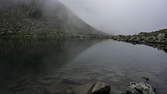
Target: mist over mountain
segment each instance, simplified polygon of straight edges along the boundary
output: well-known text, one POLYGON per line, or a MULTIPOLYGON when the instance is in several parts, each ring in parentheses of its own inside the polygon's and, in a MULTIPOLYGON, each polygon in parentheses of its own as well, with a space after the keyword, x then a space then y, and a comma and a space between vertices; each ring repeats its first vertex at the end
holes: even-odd
POLYGON ((149 32, 156 31, 162 29, 166 29, 167 27, 167 18, 166 20, 167 13, 166 8, 167 10, 167 0, 61 0, 61 2, 62 2, 67 6, 81 18, 88 23, 97 28, 107 33, 116 34, 136 34, 142 32, 149 32))
POLYGON ((100 32, 91 27, 91 26, 83 21, 78 17, 70 10, 63 5, 62 3, 57 0, 1 0, 0 3, 0 31, 1 35, 11 33, 25 32, 26 33, 46 33, 51 32, 65 34, 63 33, 74 34, 95 34, 100 33, 100 32))

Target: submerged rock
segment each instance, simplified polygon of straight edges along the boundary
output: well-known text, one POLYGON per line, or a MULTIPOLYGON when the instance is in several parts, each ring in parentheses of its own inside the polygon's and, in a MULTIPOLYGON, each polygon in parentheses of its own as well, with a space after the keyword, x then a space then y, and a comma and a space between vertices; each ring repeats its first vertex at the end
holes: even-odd
POLYGON ((131 83, 130 84, 128 87, 128 88, 125 93, 122 94, 156 94, 155 89, 148 83, 139 82, 141 83, 133 83, 135 82, 131 83))
POLYGON ((110 94, 110 87, 111 89, 110 85, 103 82, 98 82, 94 84, 93 84, 91 88, 90 89, 87 94, 110 94))

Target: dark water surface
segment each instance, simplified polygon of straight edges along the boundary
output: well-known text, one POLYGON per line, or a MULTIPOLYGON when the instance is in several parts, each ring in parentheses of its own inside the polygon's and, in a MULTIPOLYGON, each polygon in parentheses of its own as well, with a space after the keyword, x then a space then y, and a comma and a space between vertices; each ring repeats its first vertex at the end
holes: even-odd
POLYGON ((88 83, 92 83, 98 81, 110 82, 113 94, 120 94, 120 92, 126 88, 129 82, 135 81, 142 81, 141 77, 146 77, 150 78, 153 86, 156 87, 159 94, 167 94, 167 53, 161 50, 147 46, 143 45, 134 45, 127 43, 110 40, 105 40, 101 41, 97 40, 70 40, 66 41, 62 40, 0 40, 0 94, 56 94, 59 90, 63 90, 67 88, 74 88, 88 83))

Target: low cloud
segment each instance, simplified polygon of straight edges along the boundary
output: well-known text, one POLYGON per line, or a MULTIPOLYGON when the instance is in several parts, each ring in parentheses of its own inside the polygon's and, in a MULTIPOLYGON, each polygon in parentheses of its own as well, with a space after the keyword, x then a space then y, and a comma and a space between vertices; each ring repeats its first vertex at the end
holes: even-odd
POLYGON ((167 7, 167 5, 166 7, 167 1, 165 0, 61 0, 61 1, 81 18, 88 23, 97 28, 105 32, 115 34, 133 34, 141 32, 149 32, 163 28, 167 28, 167 10, 166 12, 167 7))

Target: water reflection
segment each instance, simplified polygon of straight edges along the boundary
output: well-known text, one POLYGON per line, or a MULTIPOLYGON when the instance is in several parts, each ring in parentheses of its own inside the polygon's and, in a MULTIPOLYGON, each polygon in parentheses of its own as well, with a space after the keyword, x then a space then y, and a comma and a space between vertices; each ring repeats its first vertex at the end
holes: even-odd
POLYGON ((166 81, 167 76, 165 75, 164 71, 167 71, 167 54, 163 51, 147 46, 143 45, 134 45, 126 43, 109 40, 108 40, 101 42, 88 49, 82 53, 73 60, 72 63, 66 65, 66 67, 62 68, 62 71, 68 71, 61 77, 66 77, 66 79, 72 79, 75 81, 83 82, 87 83, 91 82, 102 81, 106 82, 111 83, 112 87, 112 93, 115 94, 119 94, 126 88, 130 81, 131 82, 142 81, 141 77, 147 77, 151 79, 153 86, 154 86, 158 89, 158 93, 161 94, 166 94, 167 92, 165 88, 167 88, 166 81), (75 71, 75 70, 80 70, 76 72, 75 71))
MULTIPOLYGON (((1 56, 0 54, 0 75, 1 73, 0 82, 0 92, 4 94, 58 94, 56 93, 67 88, 74 88, 88 83, 92 83, 98 81, 104 81, 112 84, 112 94, 118 94, 125 89, 129 82, 134 81, 141 81, 143 76, 151 79, 152 83, 158 90, 159 94, 167 94, 167 79, 166 73, 167 69, 167 55, 164 51, 158 50, 154 48, 142 45, 134 45, 122 42, 119 42, 111 40, 100 41, 96 40, 76 40, 66 41, 58 40, 60 41, 50 40, 45 40, 41 41, 37 40, 23 40, 19 41, 12 40, 8 41, 2 41, 0 44, 1 48, 0 49, 1 56)), ((81 94, 80 90, 77 94, 81 94)))
POLYGON ((53 73, 60 68, 66 64, 71 60, 77 56, 79 54, 94 44, 98 42, 99 41, 92 41, 90 40, 89 42, 82 40, 73 40, 69 41, 65 40, 1 40, 0 45, 0 84, 1 82, 0 88, 0 92, 4 94, 8 93, 10 93, 6 91, 11 91, 13 94, 15 90, 7 90, 11 88, 16 88, 16 91, 24 89, 29 87, 29 88, 35 85, 41 86, 41 84, 45 85, 52 83, 53 83, 51 79, 56 79, 56 75, 51 74, 53 73), (51 80, 43 83, 37 80, 39 80, 49 75, 53 76, 49 79, 51 80))

